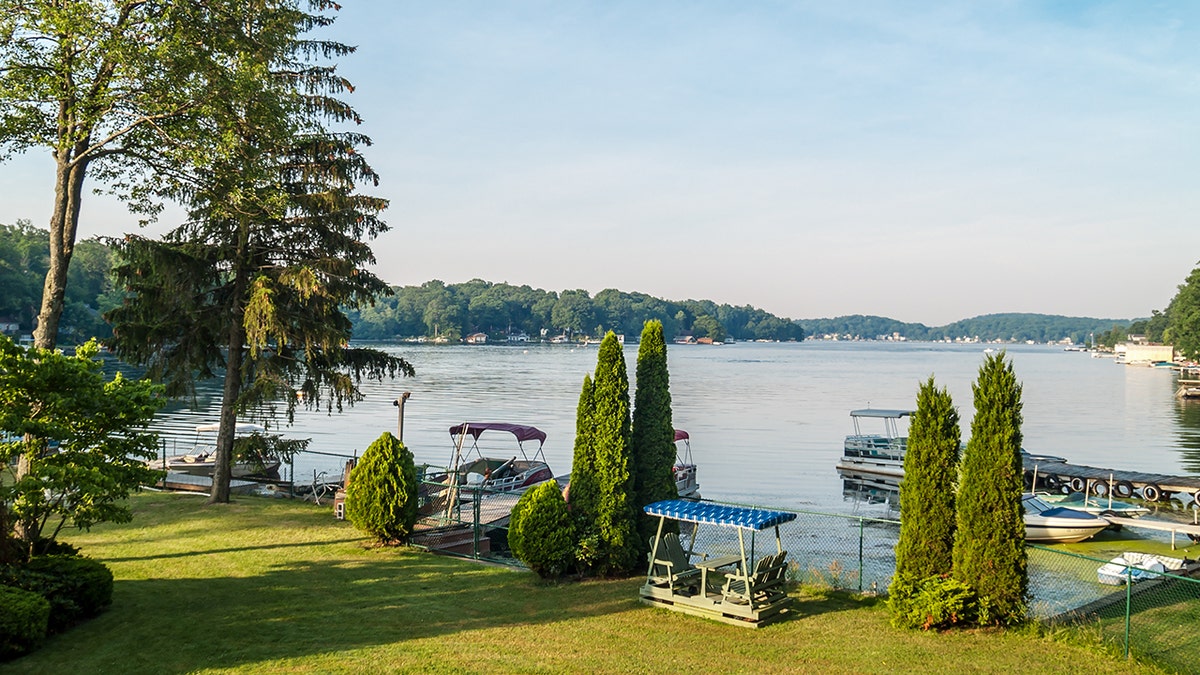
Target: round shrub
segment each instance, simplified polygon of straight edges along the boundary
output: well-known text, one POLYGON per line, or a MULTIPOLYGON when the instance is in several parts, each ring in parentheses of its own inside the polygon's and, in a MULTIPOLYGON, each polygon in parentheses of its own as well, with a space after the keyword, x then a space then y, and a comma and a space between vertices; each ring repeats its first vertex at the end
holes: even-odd
POLYGON ((46 599, 36 593, 8 586, 0 586, 0 660, 7 660, 34 650, 41 645, 46 636, 51 604, 46 599))
POLYGON ((977 600, 974 592, 970 587, 948 575, 937 575, 918 580, 896 579, 889 589, 888 603, 893 612, 892 623, 897 628, 919 628, 925 630, 939 630, 956 626, 973 625, 977 618, 977 600))
POLYGON ((110 570, 102 563, 86 557, 51 555, 32 557, 28 563, 20 566, 10 566, 6 573, 6 583, 37 594, 45 598, 50 604, 49 632, 58 633, 85 619, 93 617, 112 604, 113 578, 110 570))
POLYGON ((556 482, 548 481, 526 491, 521 497, 511 514, 508 539, 513 554, 533 571, 544 578, 556 578, 567 571, 575 553, 575 525, 556 482))
POLYGON ((360 530, 374 537, 381 543, 407 543, 412 533, 417 517, 418 498, 417 494, 418 486, 413 456, 396 437, 386 432, 369 446, 351 473, 346 487, 345 516, 360 530))

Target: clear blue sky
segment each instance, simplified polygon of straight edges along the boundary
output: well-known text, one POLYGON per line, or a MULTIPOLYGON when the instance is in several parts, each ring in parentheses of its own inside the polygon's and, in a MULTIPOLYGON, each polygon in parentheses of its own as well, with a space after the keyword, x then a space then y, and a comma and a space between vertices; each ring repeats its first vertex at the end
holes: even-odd
MULTIPOLYGON (((1131 319, 1164 307, 1200 256, 1200 2, 971 2, 393 2, 346 0, 334 28, 320 33, 359 46, 338 68, 358 86, 350 99, 366 119, 362 130, 376 140, 367 155, 381 175, 392 231, 375 242, 380 276, 394 285, 482 278, 555 290, 620 288, 674 299, 697 298, 758 306, 793 319, 864 313, 935 325, 990 312, 1030 312, 1131 319)), ((51 164, 43 157, 23 157, 0 166, 0 221, 28 218, 43 227, 50 208, 51 164)), ((135 226, 116 204, 95 199, 85 205, 81 234, 117 234, 135 226)))

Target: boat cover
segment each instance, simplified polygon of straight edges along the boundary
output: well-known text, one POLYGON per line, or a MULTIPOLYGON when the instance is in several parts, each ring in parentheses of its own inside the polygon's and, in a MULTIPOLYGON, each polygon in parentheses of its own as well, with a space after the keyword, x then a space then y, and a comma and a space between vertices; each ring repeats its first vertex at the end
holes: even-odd
POLYGON ((505 431, 513 434, 519 442, 536 439, 542 444, 546 439, 546 433, 532 426, 508 423, 486 422, 474 422, 472 423, 464 423, 450 427, 449 432, 452 437, 457 436, 465 432, 470 435, 477 441, 482 433, 488 430, 505 431))
POLYGON ((677 442, 681 440, 685 440, 690 438, 688 432, 678 429, 674 429, 674 441, 677 442))
POLYGON ((761 530, 794 520, 797 516, 795 513, 726 505, 704 502, 675 499, 656 502, 643 507, 648 515, 661 516, 681 521, 757 530, 761 530))
POLYGON ((912 415, 914 411, 910 410, 876 409, 862 409, 858 410, 852 410, 849 414, 853 417, 886 418, 899 418, 912 415))

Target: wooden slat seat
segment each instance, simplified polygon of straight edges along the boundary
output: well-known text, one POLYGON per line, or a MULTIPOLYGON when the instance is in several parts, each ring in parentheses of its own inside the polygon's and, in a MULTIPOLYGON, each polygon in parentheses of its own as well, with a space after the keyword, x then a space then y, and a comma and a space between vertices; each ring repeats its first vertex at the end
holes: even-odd
POLYGON ((756 564, 753 573, 748 575, 734 573, 727 576, 722 592, 724 598, 728 601, 754 605, 769 604, 787 595, 785 587, 787 564, 787 551, 781 551, 776 554, 760 558, 756 564))
POLYGON ((651 551, 647 556, 650 560, 649 582, 661 586, 667 586, 673 593, 688 590, 697 593, 700 583, 701 571, 690 563, 688 554, 684 550, 676 533, 668 533, 657 539, 657 548, 655 544, 655 537, 650 540, 651 551))

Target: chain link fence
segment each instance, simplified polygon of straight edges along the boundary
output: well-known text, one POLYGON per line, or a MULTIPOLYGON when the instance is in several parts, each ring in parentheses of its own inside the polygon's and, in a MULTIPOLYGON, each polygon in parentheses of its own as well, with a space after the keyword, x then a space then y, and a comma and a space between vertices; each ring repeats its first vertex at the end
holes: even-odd
MULTIPOLYGON (((1200 563, 1166 558, 1165 572, 1149 572, 1130 565, 1113 565, 1108 561, 1037 545, 1028 545, 1030 617, 1048 624, 1092 631, 1121 650, 1178 672, 1194 672, 1200 641, 1200 580, 1188 575, 1200 573, 1200 563)), ((899 520, 809 511, 792 511, 798 518, 779 526, 779 544, 788 554, 788 581, 811 587, 885 594, 895 569, 895 547, 899 533, 899 520)), ((425 481, 421 485, 420 515, 414 544, 444 553, 519 566, 507 547, 508 515, 520 494, 425 481)), ((680 523, 681 543, 696 558, 741 554, 743 545, 750 559, 776 552, 775 529, 747 533, 740 540, 736 529, 680 523)), ((721 502, 732 507, 751 505, 721 502)))

